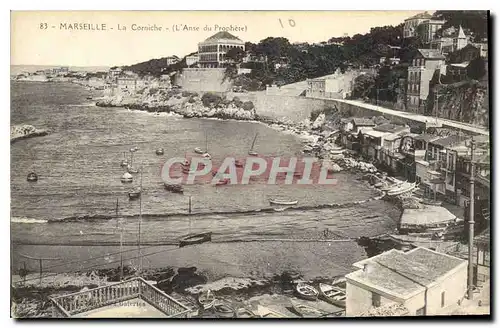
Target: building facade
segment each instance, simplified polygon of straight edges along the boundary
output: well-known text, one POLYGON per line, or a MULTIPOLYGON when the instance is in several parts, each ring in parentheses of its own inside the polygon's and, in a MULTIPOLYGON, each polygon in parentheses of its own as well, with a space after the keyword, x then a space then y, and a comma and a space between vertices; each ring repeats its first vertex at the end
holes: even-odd
POLYGON ((404 38, 408 38, 417 36, 417 27, 422 23, 425 21, 432 19, 432 14, 431 16, 428 12, 424 12, 411 17, 405 20, 404 23, 403 36, 404 38))
POLYGON ((413 59, 408 69, 407 100, 407 108, 414 112, 418 112, 425 106, 425 102, 429 93, 429 84, 436 70, 445 64, 445 58, 438 50, 424 49, 418 49, 417 53, 413 59))
POLYGON ((419 247, 406 252, 392 250, 354 264, 356 271, 346 275, 346 316, 357 316, 371 309, 392 303, 402 304, 408 309, 410 315, 430 315, 447 314, 447 307, 452 307, 463 299, 467 290, 467 261, 448 255, 436 252, 426 248, 419 247))
POLYGON ((186 56, 186 64, 188 67, 193 65, 199 62, 199 57, 197 53, 195 54, 194 54, 186 56))
POLYGON ((223 67, 226 62, 226 53, 231 49, 238 48, 244 51, 245 45, 244 41, 233 35, 224 31, 223 32, 219 32, 203 41, 198 44, 198 48, 199 64, 201 68, 216 68, 223 67))
POLYGON ((432 40, 436 39, 436 32, 440 29, 441 29, 445 22, 444 20, 438 20, 428 19, 430 20, 426 20, 421 23, 421 28, 419 29, 421 38, 423 43, 425 44, 429 44, 432 40))

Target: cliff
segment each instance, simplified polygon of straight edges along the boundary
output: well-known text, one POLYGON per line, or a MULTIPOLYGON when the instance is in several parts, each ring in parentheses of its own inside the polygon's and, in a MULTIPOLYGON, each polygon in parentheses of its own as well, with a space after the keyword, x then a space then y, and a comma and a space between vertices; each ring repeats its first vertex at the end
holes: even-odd
POLYGON ((242 102, 236 97, 229 99, 214 93, 207 93, 200 97, 199 93, 185 91, 160 89, 154 88, 146 88, 131 96, 121 95, 107 97, 101 101, 97 102, 96 106, 107 107, 123 107, 131 109, 142 110, 150 112, 172 112, 187 117, 199 117, 246 120, 256 120, 257 116, 252 102, 242 102))
MULTIPOLYGON (((438 105, 438 117, 449 119, 481 126, 489 127, 489 89, 487 83, 481 82, 474 80, 468 80, 443 86, 437 90, 439 98, 438 105)), ((428 98, 428 102, 426 110, 426 115, 436 115, 434 108, 436 96, 436 91, 431 91, 428 98)))

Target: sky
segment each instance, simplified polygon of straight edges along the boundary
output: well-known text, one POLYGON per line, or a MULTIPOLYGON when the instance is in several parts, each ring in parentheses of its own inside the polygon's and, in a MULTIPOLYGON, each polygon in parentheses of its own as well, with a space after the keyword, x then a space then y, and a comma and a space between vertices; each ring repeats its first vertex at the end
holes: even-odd
POLYGON ((422 11, 181 11, 12 11, 11 16, 11 65, 117 66, 128 65, 152 59, 175 55, 182 57, 197 50, 197 44, 226 27, 237 27, 238 31, 227 31, 243 40, 256 43, 267 37, 285 37, 291 42, 317 42, 326 41, 332 37, 368 33, 371 27, 400 24, 407 18, 422 11), (137 31, 136 26, 146 27, 154 25, 161 27, 162 31, 137 31), (69 29, 75 24, 88 30, 69 29), (178 28, 182 29, 187 26, 192 30, 174 31, 178 28), (102 30, 95 30, 99 26, 102 30))

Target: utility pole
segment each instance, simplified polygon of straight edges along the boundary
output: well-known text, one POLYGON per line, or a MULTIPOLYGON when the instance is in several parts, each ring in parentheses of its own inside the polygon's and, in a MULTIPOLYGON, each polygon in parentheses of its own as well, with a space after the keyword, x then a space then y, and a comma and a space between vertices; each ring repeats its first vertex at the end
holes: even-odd
POLYGON ((468 255, 469 259, 468 276, 468 299, 471 300, 473 299, 473 275, 474 271, 473 256, 474 227, 474 183, 475 165, 474 160, 475 142, 473 138, 470 143, 471 153, 470 179, 470 199, 469 208, 470 212, 469 217, 469 240, 468 255))

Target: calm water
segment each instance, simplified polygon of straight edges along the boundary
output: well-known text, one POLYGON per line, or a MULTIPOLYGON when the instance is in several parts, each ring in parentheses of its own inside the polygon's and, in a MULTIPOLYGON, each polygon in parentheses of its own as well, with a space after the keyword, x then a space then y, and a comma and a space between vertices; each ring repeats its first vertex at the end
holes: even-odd
MULTIPOLYGON (((118 198, 120 216, 124 218, 124 241, 131 244, 137 241, 139 201, 128 201, 127 191, 138 184, 138 175, 132 185, 124 185, 119 181, 123 171, 119 164, 124 152, 135 146, 140 147, 134 156, 134 163, 143 167, 143 183, 141 239, 144 243, 168 244, 190 232, 213 230, 213 244, 169 251, 173 256, 153 254, 144 262, 146 266, 195 265, 220 275, 260 275, 291 268, 316 276, 328 266, 327 274, 342 273, 354 262, 365 255, 354 242, 315 243, 311 242, 233 242, 237 240, 298 238, 303 239, 320 239, 327 227, 332 234, 329 239, 373 235, 394 229, 399 213, 393 205, 376 200, 359 205, 348 205, 377 196, 375 192, 349 174, 337 174, 338 183, 334 186, 255 185, 214 187, 209 185, 186 186, 184 196, 165 192, 160 174, 161 166, 167 158, 183 156, 197 146, 204 147, 207 135, 209 150, 215 162, 227 156, 245 156, 255 134, 259 133, 256 147, 260 154, 271 156, 291 156, 300 154, 302 143, 296 137, 277 132, 261 124, 244 122, 176 118, 168 115, 161 116, 115 108, 98 108, 85 99, 91 93, 76 85, 57 83, 12 83, 11 124, 29 124, 52 131, 48 136, 17 141, 11 148, 11 228, 14 247, 14 267, 22 260, 15 253, 52 257, 56 252, 63 261, 87 258, 117 251, 113 246, 102 246, 119 241, 115 209, 118 198), (276 196, 295 199, 310 209, 271 213, 257 211, 269 209, 268 199, 276 196), (26 181, 26 174, 36 171, 40 180, 32 185, 26 181), (94 220, 60 221, 87 215, 100 217, 94 220), (186 215, 189 195, 193 201, 193 216, 186 215), (325 204, 346 204, 339 208, 314 208, 325 204), (155 156, 155 148, 165 148, 165 156, 155 156)), ((75 269, 74 265, 59 266, 53 271, 75 269)), ((111 254, 100 264, 117 260, 111 254)), ((27 266, 37 265, 28 261, 27 266)), ((157 248, 149 246, 153 253, 157 248)))

